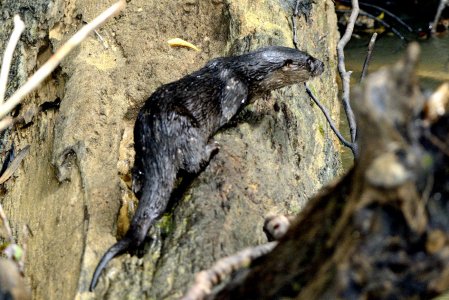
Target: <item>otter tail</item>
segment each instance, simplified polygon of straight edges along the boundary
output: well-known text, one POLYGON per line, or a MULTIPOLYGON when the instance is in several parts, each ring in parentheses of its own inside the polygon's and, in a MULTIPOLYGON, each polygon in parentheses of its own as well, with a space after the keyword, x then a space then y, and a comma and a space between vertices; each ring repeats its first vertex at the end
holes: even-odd
POLYGON ((169 201, 175 182, 178 169, 178 162, 171 160, 172 156, 176 158, 178 148, 173 145, 171 137, 173 133, 167 131, 165 122, 169 122, 161 116, 153 118, 154 115, 148 112, 143 108, 139 114, 134 129, 135 152, 136 151, 133 174, 133 190, 139 199, 139 203, 128 230, 123 239, 116 243, 106 251, 96 268, 91 282, 89 290, 93 291, 102 272, 111 259, 131 249, 138 247, 145 239, 147 232, 153 224, 155 220, 161 216, 165 210, 169 201), (157 135, 153 134, 157 131, 157 135))
POLYGON ((102 272, 111 259, 129 249, 134 242, 132 238, 126 235, 124 238, 116 243, 108 249, 101 259, 97 266, 93 275, 89 290, 91 293, 95 288, 99 278, 102 272))
POLYGON ((146 179, 143 183, 142 192, 137 209, 133 217, 130 227, 124 237, 107 250, 96 267, 90 286, 89 290, 93 291, 101 274, 111 259, 131 249, 134 249, 143 243, 148 231, 156 219, 160 217, 165 210, 173 187, 176 175, 172 168, 166 168, 165 172, 153 177, 160 179, 151 181, 146 179))

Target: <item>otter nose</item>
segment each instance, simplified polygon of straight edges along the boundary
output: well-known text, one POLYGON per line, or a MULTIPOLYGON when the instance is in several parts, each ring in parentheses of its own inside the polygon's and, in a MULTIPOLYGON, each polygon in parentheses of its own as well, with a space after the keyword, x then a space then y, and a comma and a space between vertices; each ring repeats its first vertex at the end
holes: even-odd
POLYGON ((312 76, 317 76, 321 74, 324 70, 324 63, 317 59, 310 58, 308 61, 308 63, 312 76))

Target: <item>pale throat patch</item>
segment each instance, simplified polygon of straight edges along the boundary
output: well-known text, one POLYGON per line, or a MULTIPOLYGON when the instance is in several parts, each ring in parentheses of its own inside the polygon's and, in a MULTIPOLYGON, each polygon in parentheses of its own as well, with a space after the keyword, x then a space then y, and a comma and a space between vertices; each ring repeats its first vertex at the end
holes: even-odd
POLYGON ((270 90, 277 89, 286 86, 306 81, 310 78, 310 74, 307 70, 299 69, 294 70, 290 69, 284 70, 285 69, 280 69, 273 72, 266 78, 258 84, 265 89, 270 90))

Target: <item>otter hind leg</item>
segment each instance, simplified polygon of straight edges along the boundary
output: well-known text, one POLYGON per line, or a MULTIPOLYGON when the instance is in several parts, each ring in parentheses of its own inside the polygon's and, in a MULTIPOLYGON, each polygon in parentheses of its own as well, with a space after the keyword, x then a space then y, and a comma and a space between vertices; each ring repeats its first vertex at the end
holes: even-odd
POLYGON ((206 167, 212 157, 218 152, 219 148, 219 144, 214 141, 206 141, 202 133, 195 128, 191 128, 188 135, 188 139, 186 139, 184 144, 181 148, 182 155, 181 159, 182 165, 182 169, 189 173, 197 173, 206 167))

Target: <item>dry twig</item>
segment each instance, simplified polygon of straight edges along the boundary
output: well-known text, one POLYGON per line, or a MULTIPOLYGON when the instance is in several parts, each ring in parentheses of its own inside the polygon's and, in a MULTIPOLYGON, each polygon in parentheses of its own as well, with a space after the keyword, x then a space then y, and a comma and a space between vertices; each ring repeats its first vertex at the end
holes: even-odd
POLYGON ((15 106, 21 102, 24 97, 38 86, 59 64, 65 56, 85 39, 93 31, 111 17, 115 15, 124 8, 126 0, 120 0, 102 13, 76 33, 53 55, 50 58, 47 62, 30 77, 24 85, 20 88, 4 103, 0 107, 0 119, 4 117, 13 110, 15 106))
POLYGON ((14 18, 14 28, 9 41, 5 50, 1 68, 0 77, 0 104, 3 103, 5 95, 9 72, 14 51, 21 35, 25 27, 25 25, 17 14, 14 18))
POLYGON ((372 54, 372 53, 377 36, 377 33, 374 33, 371 38, 369 43, 367 53, 363 66, 360 79, 360 83, 365 78, 368 67, 372 54))
POLYGON ((346 140, 343 136, 339 131, 332 120, 328 111, 321 103, 309 88, 305 82, 304 85, 306 89, 306 91, 309 96, 323 113, 329 125, 340 141, 343 145, 351 149, 352 149, 352 143, 346 140))

